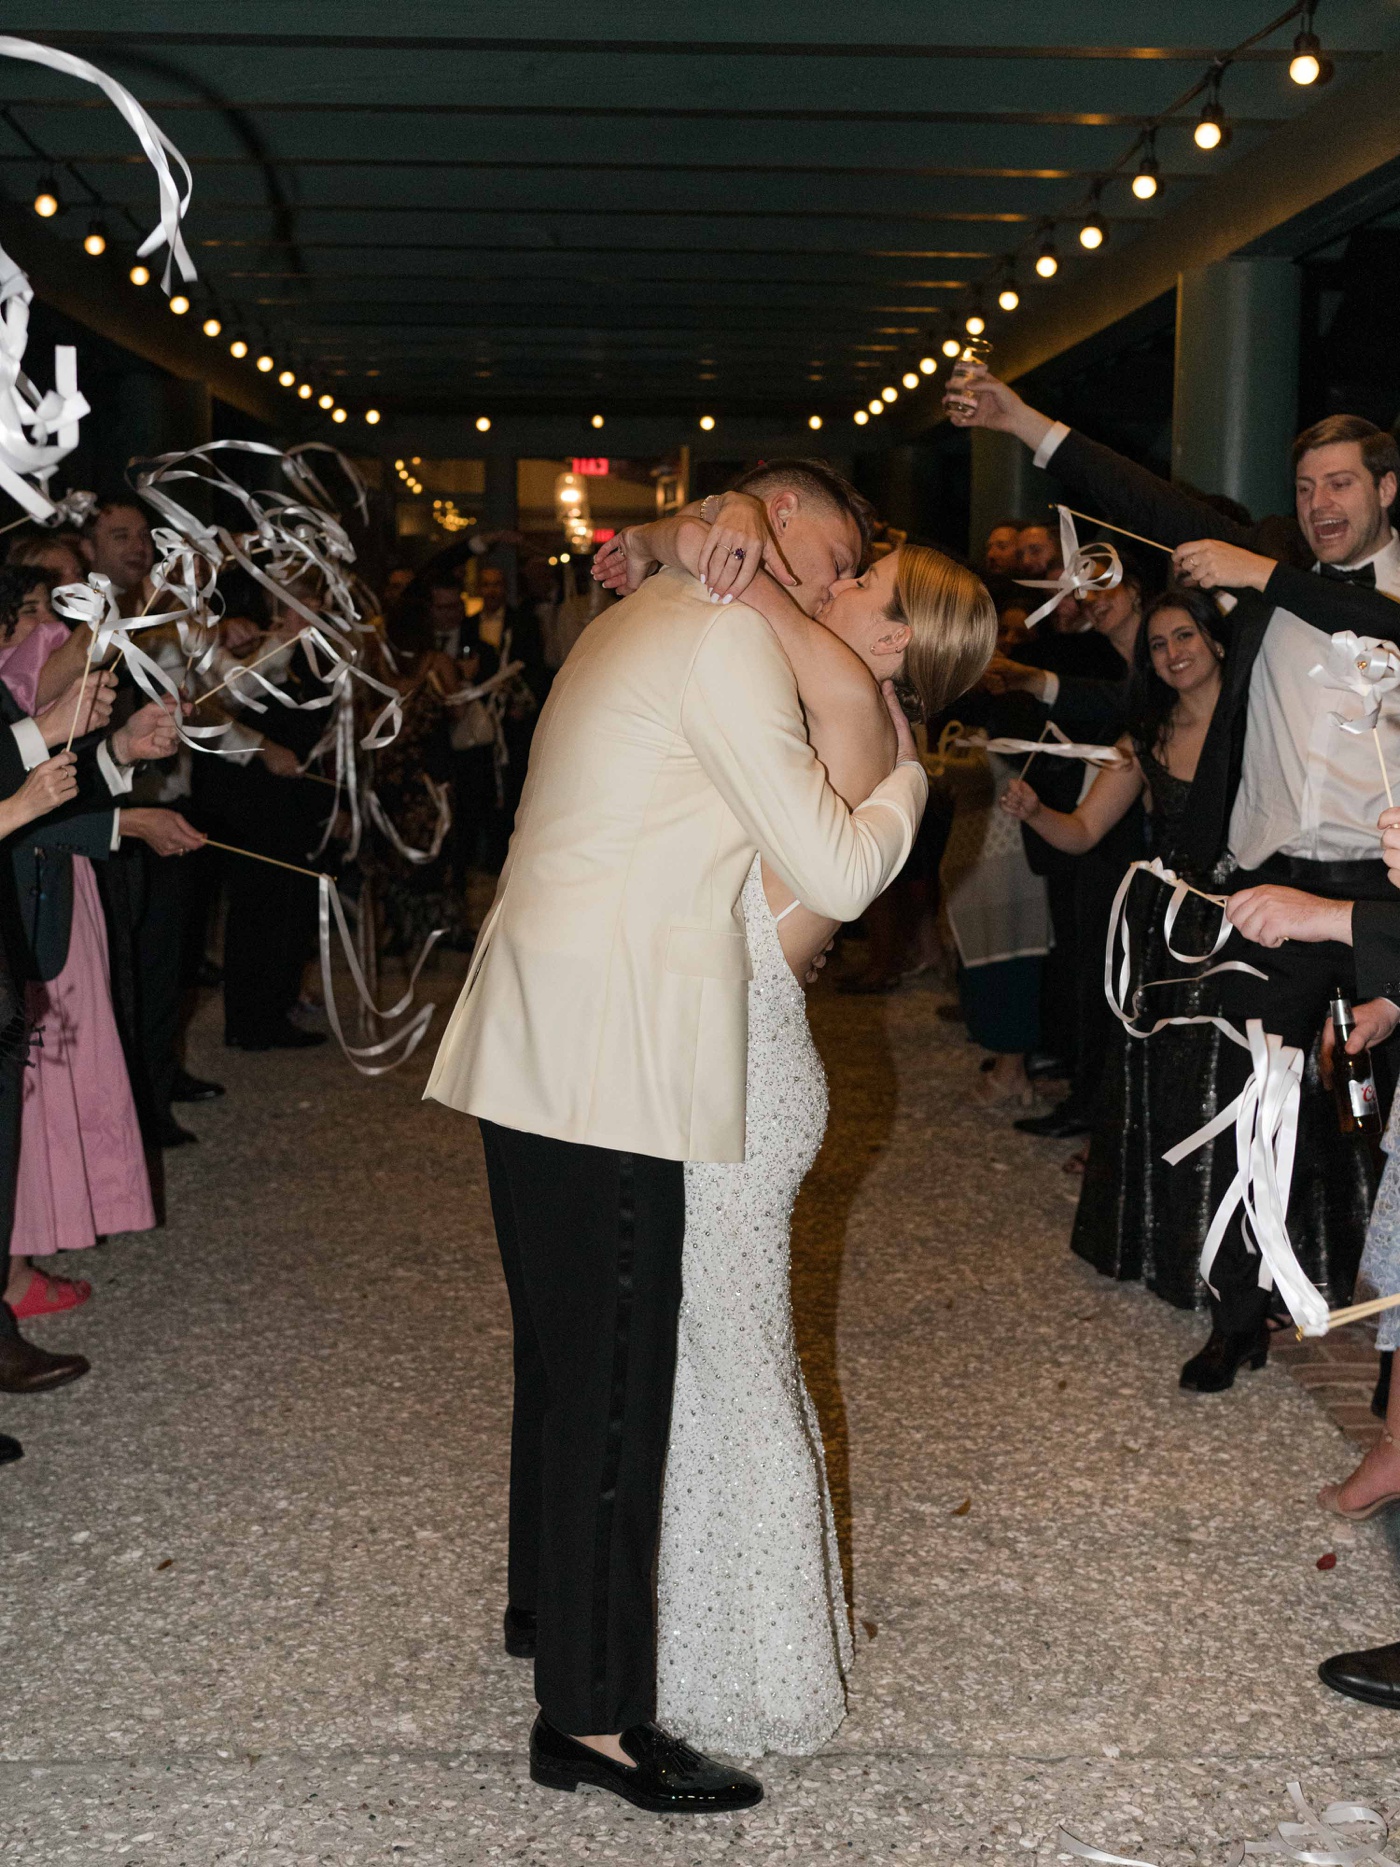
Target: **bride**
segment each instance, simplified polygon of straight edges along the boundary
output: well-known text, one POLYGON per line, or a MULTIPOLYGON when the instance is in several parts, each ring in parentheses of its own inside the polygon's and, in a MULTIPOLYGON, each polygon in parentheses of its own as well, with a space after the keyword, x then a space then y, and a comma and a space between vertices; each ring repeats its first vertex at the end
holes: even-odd
MULTIPOLYGON (((796 1354, 789 1286, 789 1230, 793 1201, 821 1146, 827 1119, 827 1082, 807 1024, 802 981, 811 979, 838 926, 803 907, 776 874, 756 858, 742 897, 750 960, 746 1157, 742 1163, 687 1163, 682 1308, 658 1570, 658 1718, 701 1746, 744 1755, 814 1752, 843 1719, 851 1639, 819 1427, 796 1354)), ((996 642, 996 617, 990 597, 974 574, 938 551, 905 544, 856 578, 837 580, 813 621, 787 595, 780 532, 757 497, 732 492, 706 525, 701 508, 627 531, 599 554, 594 575, 615 590, 633 590, 658 562, 701 576, 717 602, 741 597, 772 625, 793 668, 811 740, 834 788, 851 808, 862 802, 894 766, 895 738, 879 683, 893 679, 929 718, 978 680, 996 642)))

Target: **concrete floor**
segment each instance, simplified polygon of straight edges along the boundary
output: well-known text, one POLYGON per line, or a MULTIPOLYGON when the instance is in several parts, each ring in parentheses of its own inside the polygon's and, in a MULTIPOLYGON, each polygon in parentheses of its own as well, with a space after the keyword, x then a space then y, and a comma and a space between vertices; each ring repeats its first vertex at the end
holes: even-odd
POLYGON ((1400 1718, 1338 1700, 1315 1681, 1316 1661, 1334 1649, 1400 1635, 1400 1592, 1385 1538, 1373 1528, 1338 1533, 1310 1504, 1314 1486, 1347 1470, 1353 1452, 1308 1393, 1272 1367, 1219 1398, 1181 1396, 1174 1374, 1200 1327, 1136 1289, 1109 1286, 1066 1253, 1074 1188, 1057 1170, 1065 1145, 1031 1142, 968 1104, 976 1058, 925 992, 872 1002, 822 992, 812 1009, 833 1080, 833 1129, 799 1211, 796 1282, 804 1350, 828 1435, 856 1602, 858 1657, 849 1721, 820 1758, 766 1761, 767 1801, 743 1818, 660 1822, 599 1795, 556 1796, 530 1785, 521 1758, 532 1710, 529 1670, 499 1652, 508 1386, 507 1320, 473 1123, 418 1100, 427 1055, 384 1083, 366 1084, 330 1051, 272 1059, 222 1052, 211 1005, 196 1024, 190 1065, 229 1084, 225 1102, 188 1111, 203 1145, 169 1156, 170 1225, 90 1253, 95 1300, 34 1334, 90 1353, 96 1372, 72 1390, 0 1407, 29 1456, 0 1473, 0 1861, 206 1867, 214 1863, 700 1863, 1055 1861, 1058 1823, 1105 1849, 1160 1864, 1211 1861, 1289 1815, 1284 1784, 1400 1810, 1400 1718))

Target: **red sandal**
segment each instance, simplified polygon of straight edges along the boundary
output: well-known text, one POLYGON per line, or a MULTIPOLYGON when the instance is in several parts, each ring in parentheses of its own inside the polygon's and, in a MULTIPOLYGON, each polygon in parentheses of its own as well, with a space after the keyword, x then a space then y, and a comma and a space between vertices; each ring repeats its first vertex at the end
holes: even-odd
POLYGON ((92 1293, 92 1285, 85 1280, 72 1280, 51 1276, 38 1271, 31 1271, 31 1280, 22 1297, 9 1305, 17 1320, 34 1319, 75 1309, 87 1301, 92 1293))

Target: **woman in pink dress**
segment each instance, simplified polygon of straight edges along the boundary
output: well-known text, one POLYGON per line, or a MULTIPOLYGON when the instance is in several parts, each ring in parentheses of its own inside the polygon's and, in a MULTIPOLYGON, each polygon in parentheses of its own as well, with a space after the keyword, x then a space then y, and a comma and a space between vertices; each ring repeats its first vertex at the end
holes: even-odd
MULTIPOLYGON (((100 1235, 148 1229, 156 1223, 138 1122, 112 1005, 106 927, 91 860, 76 845, 101 856, 112 849, 119 812, 104 810, 72 817, 63 825, 64 841, 37 849, 42 886, 61 892, 65 865, 71 874, 71 908, 65 953, 55 953, 56 976, 29 981, 26 1008, 39 1037, 24 1076, 16 1202, 5 1299, 19 1319, 76 1307, 92 1293, 90 1283, 47 1275, 31 1259, 92 1246, 100 1235)), ((0 576, 0 678, 25 712, 34 712, 44 665, 69 643, 69 631, 49 607, 51 577, 39 567, 7 568, 0 576)), ((33 856, 42 824, 9 840, 3 857, 21 863, 33 856)))

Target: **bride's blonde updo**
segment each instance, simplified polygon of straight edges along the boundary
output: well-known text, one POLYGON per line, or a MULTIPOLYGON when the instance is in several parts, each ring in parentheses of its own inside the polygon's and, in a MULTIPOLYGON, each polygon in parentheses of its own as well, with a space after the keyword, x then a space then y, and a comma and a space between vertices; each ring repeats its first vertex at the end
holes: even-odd
POLYGON ((993 600, 983 583, 972 571, 944 553, 930 547, 906 544, 899 547, 895 592, 887 611, 891 620, 905 622, 911 630, 900 685, 912 691, 924 719, 931 719, 976 683, 994 652, 997 638, 997 617, 993 600))

